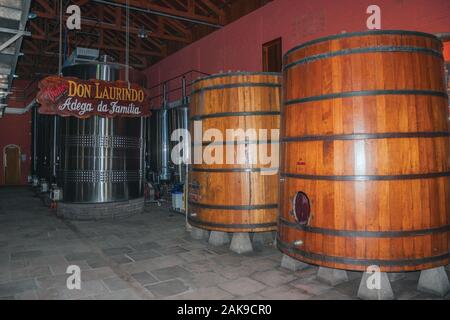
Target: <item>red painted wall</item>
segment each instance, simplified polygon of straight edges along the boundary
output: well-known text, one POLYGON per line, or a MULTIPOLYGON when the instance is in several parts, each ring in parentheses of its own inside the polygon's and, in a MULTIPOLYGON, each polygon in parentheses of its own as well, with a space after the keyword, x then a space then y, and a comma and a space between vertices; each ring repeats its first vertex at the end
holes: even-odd
POLYGON ((262 71, 262 44, 282 36, 283 52, 299 44, 319 37, 346 32, 362 31, 367 30, 366 23, 368 16, 365 11, 369 5, 376 4, 381 8, 382 29, 395 29, 414 30, 433 33, 444 32, 450 32, 450 1, 446 0, 313 0, 276 0, 225 27, 186 47, 161 61, 147 70, 148 82, 149 86, 155 85, 188 71, 194 69, 208 73, 216 73, 222 71, 262 71))
MULTIPOLYGON (((29 175, 31 163, 31 112, 27 112, 26 114, 21 115, 5 114, 0 120, 0 186, 4 184, 4 158, 3 154, 5 145, 15 144, 20 147, 22 155, 26 155, 26 160, 21 162, 21 184, 25 185, 27 182, 27 176, 29 175)), ((24 108, 29 101, 18 101, 13 93, 8 102, 8 107, 15 108, 24 108)), ((14 80, 14 88, 25 88, 29 83, 28 81, 14 80)))
POLYGON ((0 162, 0 166, 2 169, 0 175, 1 184, 4 184, 4 177, 3 150, 6 145, 13 144, 20 146, 22 155, 26 154, 26 161, 21 161, 21 183, 26 184, 30 168, 31 146, 31 118, 29 111, 26 115, 6 115, 2 118, 0 118, 0 148, 2 155, 0 162))

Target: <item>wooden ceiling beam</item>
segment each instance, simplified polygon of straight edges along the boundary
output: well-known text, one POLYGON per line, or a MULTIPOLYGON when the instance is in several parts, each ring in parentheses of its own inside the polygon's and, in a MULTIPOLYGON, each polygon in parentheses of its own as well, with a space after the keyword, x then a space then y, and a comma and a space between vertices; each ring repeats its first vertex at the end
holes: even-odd
POLYGON ((219 23, 223 25, 226 24, 226 17, 225 10, 222 9, 224 8, 220 8, 211 1, 209 0, 200 0, 202 1, 197 1, 202 3, 205 5, 217 15, 219 19, 219 23))
MULTIPOLYGON (((188 29, 185 24, 180 21, 172 19, 165 19, 165 22, 169 25, 170 25, 174 28, 182 33, 190 39, 192 39, 192 34, 191 30, 188 29)), ((162 0, 162 2, 166 4, 168 6, 174 8, 173 4, 165 0, 162 0)))
POLYGON ((210 14, 208 10, 201 5, 203 4, 201 4, 197 1, 195 1, 195 7, 198 9, 206 15, 210 14))
POLYGON ((187 0, 187 11, 190 13, 194 13, 195 11, 195 0, 187 0))
MULTIPOLYGON (((82 26, 88 26, 97 28, 117 31, 125 33, 126 29, 125 26, 122 26, 111 23, 107 23, 93 20, 89 19, 82 19, 82 26)), ((184 37, 170 35, 159 30, 151 30, 148 36, 161 39, 173 41, 184 43, 190 43, 190 40, 184 37)), ((35 12, 39 18, 42 18, 52 20, 56 20, 60 18, 50 13, 45 12, 41 12, 37 11, 39 12, 35 12)), ((130 34, 135 34, 135 35, 139 34, 139 28, 130 27, 130 34)))
POLYGON ((81 7, 82 6, 83 6, 89 3, 91 1, 89 0, 72 0, 73 3, 81 7))
MULTIPOLYGON (((158 5, 154 3, 147 0, 116 0, 114 2, 123 5, 126 5, 128 1, 130 6, 143 9, 155 11, 166 14, 173 15, 178 17, 190 19, 213 24, 219 24, 219 17, 212 17, 198 14, 193 11, 189 10, 181 10, 158 5)), ((109 2, 113 2, 113 1, 109 0, 109 2)))
POLYGON ((218 16, 220 16, 224 15, 224 10, 215 5, 212 1, 208 0, 202 0, 198 2, 202 2, 218 16))
POLYGON ((56 10, 56 6, 53 6, 48 3, 54 4, 51 2, 53 1, 41 0, 36 0, 36 4, 37 3, 46 11, 50 13, 57 14, 56 10))
POLYGON ((183 1, 178 0, 174 0, 177 4, 185 10, 189 9, 188 8, 187 4, 182 2, 183 1))

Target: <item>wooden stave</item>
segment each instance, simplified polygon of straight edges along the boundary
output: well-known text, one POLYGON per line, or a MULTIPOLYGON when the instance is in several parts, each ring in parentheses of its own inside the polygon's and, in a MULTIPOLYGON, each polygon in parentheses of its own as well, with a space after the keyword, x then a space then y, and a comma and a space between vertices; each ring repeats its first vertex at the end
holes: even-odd
MULTIPOLYGON (((373 137, 364 137, 364 135, 371 135, 387 134, 388 136, 379 138, 381 143, 385 143, 388 139, 392 139, 391 143, 397 139, 400 140, 403 138, 398 136, 411 133, 403 128, 395 132, 374 130, 373 128, 367 128, 370 130, 359 130, 356 132, 349 126, 346 128, 340 128, 340 131, 336 132, 325 131, 319 132, 306 128, 301 132, 295 134, 295 127, 290 129, 285 120, 295 117, 293 110, 300 110, 301 107, 308 106, 312 111, 315 106, 327 105, 326 108, 332 109, 332 104, 337 104, 336 101, 351 101, 350 106, 355 100, 362 99, 371 99, 370 97, 354 95, 354 97, 350 96, 338 98, 331 100, 316 100, 306 101, 299 103, 293 103, 288 105, 284 105, 282 110, 281 139, 281 154, 286 154, 286 146, 294 142, 288 140, 295 140, 295 138, 307 137, 311 141, 317 144, 316 147, 320 149, 320 144, 324 144, 330 141, 333 143, 338 140, 348 140, 350 144, 354 143, 359 140, 373 139, 373 137), (350 136, 354 135, 358 140, 352 140, 350 136), (286 109, 290 110, 287 118, 286 115, 286 109), (346 139, 338 135, 347 135, 346 139), (357 135, 363 135, 363 137, 358 138, 357 135)), ((446 147, 445 154, 449 154, 448 149, 449 145, 448 140, 448 122, 441 121, 437 128, 429 128, 425 125, 420 126, 415 133, 421 135, 416 139, 428 140, 433 142, 431 136, 439 136, 444 140, 440 142, 446 147), (429 139, 422 137, 428 133, 429 139)), ((312 259, 290 252, 284 245, 279 245, 280 250, 305 262, 334 268, 343 269, 358 270, 363 271, 367 267, 360 265, 351 265, 344 263, 336 263, 319 259, 312 259)), ((391 272, 398 271, 409 271, 430 268, 447 264, 449 261, 448 257, 436 262, 419 264, 414 266, 398 266, 392 265, 386 266, 382 266, 382 270, 391 272)), ((434 96, 430 99, 437 101, 438 114, 442 117, 446 110, 445 96, 443 94, 440 96, 434 96)), ((280 198, 280 214, 284 219, 288 215, 290 199, 284 199, 280 198)), ((284 186, 293 178, 283 177, 283 173, 280 174, 281 180, 280 193, 285 194, 291 190, 284 186)), ((285 57, 285 64, 291 63, 296 60, 304 58, 308 55, 304 52, 299 54, 299 50, 296 57, 291 58, 288 53, 285 57)), ((443 231, 444 237, 447 235, 447 240, 440 252, 443 255, 448 254, 450 235, 450 231, 443 231)), ((337 180, 331 182, 337 184, 348 184, 352 182, 342 181, 342 176, 337 175, 331 176, 337 180)), ((450 211, 448 207, 443 210, 446 220, 443 224, 449 225, 450 217, 450 211)), ((436 91, 442 93, 442 88, 438 86, 429 86, 430 91, 436 91)), ((389 174, 386 181, 370 181, 366 182, 371 184, 376 183, 380 184, 389 183, 389 174)), ((448 177, 437 177, 428 179, 445 179, 445 183, 448 185, 450 180, 448 177)), ((283 159, 280 164, 282 172, 287 171, 290 173, 291 170, 284 170, 285 163, 283 159)), ((448 169, 448 162, 444 159, 440 159, 444 168, 448 169)), ((280 231, 280 243, 283 243, 283 240, 287 235, 280 231)), ((309 53, 316 49, 316 53, 320 51, 318 47, 314 48, 314 44, 312 44, 309 53)), ((444 193, 448 200, 446 202, 450 204, 449 193, 446 189, 444 193)), ((436 47, 440 48, 440 43, 432 38, 432 43, 437 44, 436 47)), ((286 74, 292 71, 288 67, 285 71, 284 77, 286 81, 286 74)), ((289 98, 291 97, 287 94, 288 87, 285 87, 284 95, 289 98)), ((321 43, 322 48, 332 45, 321 43)), ((317 174, 320 176, 325 173, 318 170, 317 174)), ((328 256, 333 257, 333 252, 327 252, 328 256)), ((295 143, 301 145, 306 143, 296 141, 295 143)), ((291 222, 295 223, 294 217, 290 217, 291 222)), ((347 169, 351 173, 354 168, 347 169)), ((417 99, 423 99, 419 94, 417 99)), ((406 177, 395 177, 398 179, 402 179, 406 177)), ((284 230, 281 225, 279 230, 284 230)), ((441 62, 436 56, 432 59, 437 59, 441 62)), ((296 181, 302 181, 298 177, 296 181)), ((419 241, 418 239, 414 238, 414 241, 419 241)), ((337 258, 344 258, 343 255, 337 258)), ((372 90, 375 88, 366 88, 372 90)), ((412 136, 408 139, 414 139, 412 136)), ((335 239, 330 241, 339 241, 335 239)), ((308 93, 303 96, 307 97, 308 93)), ((386 174, 391 172, 383 172, 386 174)), ((383 96, 384 99, 389 99, 383 96)), ((318 251, 320 249, 313 249, 318 251)), ((410 182, 404 182, 407 184, 410 182)), ((447 170, 442 171, 447 172, 447 170)))
POLYGON ((354 82, 347 82, 340 87, 336 88, 327 88, 324 93, 317 84, 306 77, 299 76, 305 73, 310 69, 316 67, 314 72, 321 74, 323 69, 337 69, 337 73, 345 73, 346 59, 355 65, 367 61, 384 59, 387 54, 377 53, 369 55, 361 54, 331 58, 326 61, 315 61, 308 64, 293 69, 289 69, 285 74, 284 105, 290 105, 313 101, 325 101, 330 99, 359 97, 381 95, 401 95, 405 94, 414 95, 420 95, 441 96, 444 101, 448 98, 443 82, 435 79, 423 84, 417 83, 422 75, 429 73, 427 72, 439 73, 442 68, 442 60, 435 58, 418 54, 390 53, 388 57, 390 65, 388 71, 383 71, 384 76, 380 77, 377 70, 366 65, 366 74, 368 78, 374 78, 379 77, 373 83, 368 81, 364 82, 362 71, 354 82), (395 81, 397 74, 401 73, 402 67, 400 63, 395 64, 395 57, 401 57, 401 61, 409 61, 410 64, 414 65, 414 60, 417 58, 424 62, 419 65, 420 68, 414 76, 407 80, 409 82, 404 89, 401 83, 395 81), (385 79, 389 77, 393 85, 388 88, 383 88, 385 79), (294 81, 298 83, 296 88, 297 92, 288 91, 288 87, 292 85, 294 81), (430 60, 429 64, 426 60, 430 60))
POLYGON ((387 30, 373 30, 373 31, 349 33, 316 39, 293 48, 287 51, 283 58, 284 66, 288 65, 298 60, 311 56, 343 50, 349 50, 357 48, 366 48, 395 46, 416 47, 421 47, 442 52, 443 48, 442 42, 435 36, 430 34, 405 31, 387 30))
MULTIPOLYGON (((247 203, 229 203, 222 201, 217 202, 202 199, 197 205, 191 201, 189 206, 195 208, 196 217, 192 217, 190 212, 187 220, 194 226, 210 230, 229 232, 266 232, 275 230, 278 211, 277 206, 277 199, 270 199, 266 202, 257 201, 252 200, 247 203), (226 206, 247 205, 250 203, 258 208, 244 210, 218 208, 206 208, 201 206, 226 206), (233 223, 227 222, 224 216, 230 219, 233 223), (268 206, 262 209, 257 206, 268 206), (266 218, 261 222, 261 216, 266 218)), ((239 123, 243 121, 252 123, 255 129, 266 128, 279 128, 279 110, 280 100, 280 91, 273 98, 271 93, 268 98, 279 103, 270 103, 266 105, 246 106, 245 111, 241 110, 239 105, 231 105, 232 111, 219 110, 210 117, 211 112, 197 112, 196 107, 191 114, 191 118, 202 118, 204 128, 221 126, 221 131, 228 127, 233 128, 237 125, 227 125, 227 122, 239 123), (249 112, 247 116, 240 113, 249 112)), ((233 74, 216 75, 196 81, 193 87, 193 104, 196 105, 197 100, 202 93, 207 94, 219 89, 222 82, 225 78, 226 84, 233 84, 240 81, 246 84, 261 82, 269 86, 256 86, 256 91, 267 89, 272 90, 281 87, 281 78, 279 74, 265 73, 241 73, 233 74), (217 89, 211 90, 201 90, 205 87, 217 89)), ((265 166, 259 164, 246 166, 240 165, 215 164, 211 165, 197 165, 193 164, 190 174, 190 178, 206 173, 211 176, 232 175, 238 180, 253 179, 252 188, 264 186, 260 181, 269 178, 272 184, 278 184, 278 176, 261 176, 259 170, 264 170, 265 166), (233 172, 237 170, 248 170, 251 172, 233 172)), ((225 90, 248 88, 253 86, 226 86, 225 90)), ((262 194, 259 190, 253 194, 262 194)), ((236 145, 233 149, 235 150, 240 146, 236 145)), ((239 141, 240 144, 246 141, 239 141)), ((254 145, 254 141, 249 143, 254 145)), ((272 142, 278 144, 278 141, 272 142)))

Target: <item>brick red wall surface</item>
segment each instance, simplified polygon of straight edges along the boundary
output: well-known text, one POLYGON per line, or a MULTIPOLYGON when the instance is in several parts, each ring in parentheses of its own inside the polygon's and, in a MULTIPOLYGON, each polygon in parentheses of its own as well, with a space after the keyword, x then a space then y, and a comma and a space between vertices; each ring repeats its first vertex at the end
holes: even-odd
POLYGON ((27 184, 27 177, 29 173, 31 152, 31 113, 29 112, 24 115, 6 115, 2 118, 0 118, 0 149, 2 153, 0 161, 0 166, 2 169, 0 175, 0 184, 4 184, 4 165, 3 163, 4 159, 3 154, 5 145, 14 144, 20 147, 22 155, 26 155, 26 160, 21 162, 21 184, 27 184))
MULTIPOLYGON (((186 47, 147 69, 148 85, 152 86, 191 70, 197 70, 209 73, 217 73, 223 71, 262 71, 262 44, 282 36, 283 53, 301 43, 320 37, 347 32, 363 31, 367 30, 366 21, 369 16, 366 12, 368 5, 377 4, 381 9, 381 29, 391 29, 412 30, 433 33, 450 32, 450 0, 380 0, 376 1, 368 0, 275 0, 265 6, 186 47)), ((446 46, 446 54, 450 57, 450 48, 446 46)))
MULTIPOLYGON (((21 150, 21 154, 26 156, 26 160, 21 162, 21 184, 26 184, 30 169, 31 161, 31 112, 28 112, 22 115, 6 114, 0 119, 0 185, 4 185, 4 147, 11 144, 14 144, 19 146, 21 150)), ((21 101, 19 95, 13 94, 8 101, 8 107, 15 108, 24 108, 29 101, 21 101)), ((29 81, 21 80, 15 80, 13 86, 19 90, 28 86, 29 81)))

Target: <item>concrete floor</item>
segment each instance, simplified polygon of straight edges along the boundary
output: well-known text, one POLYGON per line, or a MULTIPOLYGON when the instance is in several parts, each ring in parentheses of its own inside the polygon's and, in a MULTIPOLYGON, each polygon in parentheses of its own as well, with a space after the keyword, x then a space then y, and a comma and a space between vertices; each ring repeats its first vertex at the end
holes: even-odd
MULTIPOLYGON (((227 247, 209 247, 206 241, 192 240, 185 230, 183 216, 171 213, 166 209, 153 205, 147 206, 145 213, 125 220, 105 222, 72 222, 60 220, 25 188, 0 188, 0 299, 246 299, 355 299, 362 273, 349 272, 350 281, 333 287, 316 280, 317 266, 296 272, 280 269, 281 254, 273 246, 258 248, 251 254, 239 255, 229 252, 227 247), (66 270, 69 265, 78 265, 81 269, 81 290, 68 290, 66 286, 67 277, 66 270)), ((392 286, 397 299, 439 299, 437 297, 415 291, 419 273, 408 273, 405 279, 393 282, 392 286)), ((444 299, 450 299, 449 293, 444 299)))

